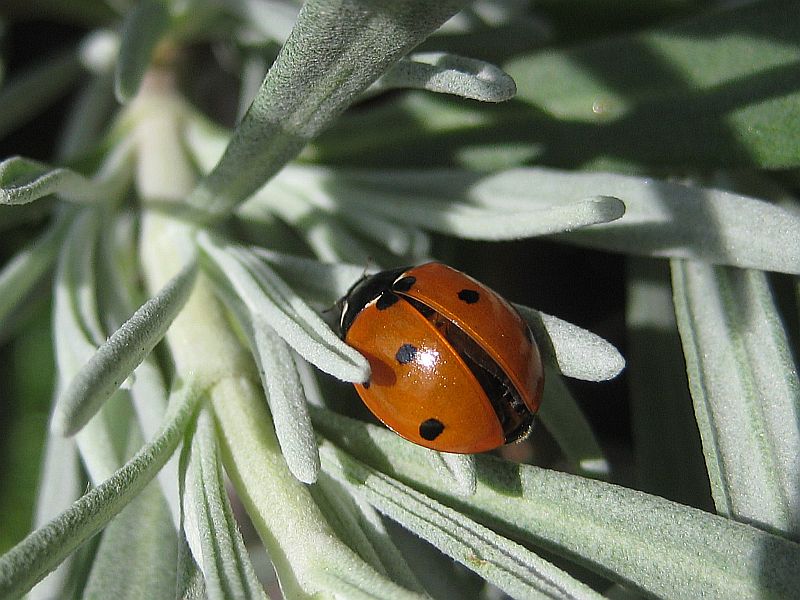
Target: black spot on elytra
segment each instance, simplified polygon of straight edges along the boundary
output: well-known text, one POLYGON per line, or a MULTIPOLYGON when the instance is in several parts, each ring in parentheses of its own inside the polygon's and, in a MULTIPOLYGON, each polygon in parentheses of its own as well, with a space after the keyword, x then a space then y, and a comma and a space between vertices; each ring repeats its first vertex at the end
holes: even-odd
POLYGON ((402 293, 407 292, 411 289, 416 282, 416 277, 412 276, 407 276, 400 279, 393 283, 392 288, 394 291, 402 293))
POLYGON ((462 289, 458 294, 458 298, 462 301, 468 304, 473 304, 478 302, 480 297, 479 293, 475 290, 469 289, 462 289))
POLYGON ((366 381, 362 383, 363 388, 368 389, 370 386, 370 380, 366 380, 366 381))
POLYGON ((414 360, 416 355, 417 351, 416 347, 411 344, 406 343, 401 346, 396 353, 395 357, 397 361, 401 364, 406 364, 414 360))
POLYGON ((430 418, 420 424, 419 429, 419 433, 422 438, 429 441, 433 441, 444 431, 445 427, 443 423, 437 419, 433 418, 430 418))
POLYGON ((384 310, 390 307, 394 304, 399 300, 398 296, 390 292, 383 292, 379 297, 376 303, 376 308, 380 311, 384 310))

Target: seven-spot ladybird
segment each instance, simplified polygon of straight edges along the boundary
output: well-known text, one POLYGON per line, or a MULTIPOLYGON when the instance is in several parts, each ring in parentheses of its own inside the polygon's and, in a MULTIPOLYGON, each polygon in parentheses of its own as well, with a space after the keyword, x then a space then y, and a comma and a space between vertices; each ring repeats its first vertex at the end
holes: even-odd
POLYGON ((432 262, 418 266, 384 271, 359 280, 341 301, 340 333, 343 339, 367 358, 371 367, 371 379, 355 386, 364 403, 388 427, 412 442, 440 451, 458 453, 483 452, 527 437, 541 399, 543 384, 543 369, 539 352, 527 325, 515 309, 495 292, 463 273, 440 263, 432 262))

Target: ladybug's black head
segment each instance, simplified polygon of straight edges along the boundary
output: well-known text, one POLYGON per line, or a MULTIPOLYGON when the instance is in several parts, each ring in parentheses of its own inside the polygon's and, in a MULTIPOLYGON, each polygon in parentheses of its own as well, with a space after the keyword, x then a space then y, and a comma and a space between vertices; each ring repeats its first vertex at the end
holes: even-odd
POLYGON ((339 335, 343 340, 359 312, 368 304, 390 290, 395 280, 408 270, 408 266, 396 269, 382 271, 373 275, 366 275, 354 283, 345 296, 337 302, 337 307, 340 311, 339 335))

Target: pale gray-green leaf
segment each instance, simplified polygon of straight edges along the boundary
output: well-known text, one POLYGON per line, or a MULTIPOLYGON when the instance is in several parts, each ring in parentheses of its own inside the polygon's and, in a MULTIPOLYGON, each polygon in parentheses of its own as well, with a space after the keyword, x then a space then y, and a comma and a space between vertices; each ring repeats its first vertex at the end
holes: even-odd
POLYGON ((65 386, 90 358, 105 337, 98 320, 96 310, 96 291, 94 261, 99 225, 97 215, 85 210, 75 218, 65 239, 55 276, 53 317, 54 347, 60 385, 65 386))
POLYGON ((415 592, 422 592, 423 588, 401 552, 396 546, 378 512, 368 503, 361 498, 351 494, 349 490, 324 472, 320 476, 317 486, 310 488, 316 502, 340 537, 367 562, 383 575, 388 575, 393 581, 415 592))
POLYGON ((764 201, 730 192, 644 178, 611 174, 561 172, 535 168, 530 176, 520 175, 541 194, 566 200, 577 193, 611 194, 622 198, 626 206, 625 216, 616 222, 564 236, 564 240, 609 250, 641 255, 698 259, 714 263, 800 274, 800 215, 764 201))
MULTIPOLYGON (((113 598, 117 600, 148 600, 174 596, 177 556, 177 531, 171 526, 170 512, 158 485, 153 480, 105 527, 83 594, 84 598, 113 598)), ((140 439, 138 434, 132 438, 140 439)))
POLYGON ((303 5, 294 27, 250 108, 236 129, 223 157, 214 169, 189 197, 189 204, 198 211, 210 213, 209 218, 224 216, 261 186, 300 151, 304 145, 326 127, 369 85, 465 4, 464 0, 395 0, 389 3, 360 0, 310 0, 303 5))
MULTIPOLYGON (((364 185, 356 179, 349 178, 347 172, 340 174, 334 170, 294 167, 283 171, 263 189, 266 194, 280 186, 292 188, 297 196, 306 198, 324 208, 333 208, 345 214, 353 212, 371 213, 401 223, 466 239, 487 240, 506 240, 571 231, 588 226, 620 219, 625 213, 625 205, 618 198, 593 194, 573 195, 569 198, 538 196, 541 202, 517 202, 513 207, 500 196, 495 197, 493 203, 489 199, 451 192, 439 195, 423 188, 413 190, 393 188, 388 182, 381 186, 364 185)), ((461 181, 461 186, 470 184, 470 176, 461 181)), ((530 185, 528 191, 537 189, 530 185)))
POLYGON ((146 71, 149 67, 155 47, 170 26, 170 16, 166 3, 161 0, 142 0, 134 5, 132 10, 128 11, 122 27, 120 48, 116 66, 115 81, 115 93, 118 100, 124 103, 133 98, 137 92, 146 71))
POLYGON ((307 304, 269 268, 252 253, 242 248, 217 242, 204 232, 197 236, 202 249, 213 262, 251 312, 260 314, 290 346, 302 356, 322 370, 344 381, 365 381, 369 374, 369 366, 366 360, 356 351, 342 342, 307 304))
POLYGON ((462 495, 470 495, 475 492, 477 476, 475 466, 474 455, 464 454, 459 454, 431 451, 429 454, 430 465, 445 479, 449 479, 453 487, 454 491, 462 495))
POLYGON ((529 325, 540 350, 543 360, 557 367, 562 374, 568 377, 590 381, 604 381, 615 377, 625 368, 625 360, 614 346, 599 336, 568 322, 521 305, 514 305, 529 325))
POLYGON ((218 454, 213 418, 208 410, 201 409, 189 448, 185 452, 185 470, 183 494, 183 509, 186 538, 193 555, 203 574, 208 597, 214 600, 223 600, 227 598, 266 599, 264 591, 256 576, 232 511, 218 454))
POLYGON ((24 204, 55 193, 64 199, 76 202, 95 202, 108 197, 108 188, 101 184, 67 168, 52 167, 37 161, 17 156, 0 161, 0 204, 11 205, 24 204))
MULTIPOLYGON (((44 455, 40 474, 33 520, 33 529, 37 529, 68 508, 83 492, 84 481, 74 439, 51 435, 45 438, 44 455)), ((71 576, 73 562, 78 558, 73 556, 68 558, 33 588, 28 596, 29 600, 51 600, 61 594, 66 587, 71 576)))
MULTIPOLYGON (((503 531, 529 544, 538 545, 652 596, 693 600, 697 598, 792 598, 800 587, 800 544, 739 522, 616 485, 482 455, 476 457, 479 477, 475 495, 461 497, 428 465, 427 450, 406 442, 387 429, 370 425, 313 407, 312 414, 316 428, 329 440, 374 468, 465 512, 486 526, 503 531)), ((323 451, 323 470, 327 469, 326 455, 323 451)))
POLYGON ((46 231, 30 244, 15 254, 0 272, 0 322, 7 318, 12 311, 23 301, 54 263, 65 235, 71 223, 71 219, 66 215, 61 215, 46 231))
POLYGON ((363 497, 380 511, 428 541, 447 554, 512 596, 519 598, 600 598, 598 593, 523 547, 470 519, 460 512, 441 503, 377 470, 371 468, 327 443, 320 448, 325 471, 363 497))
POLYGON ((170 403, 170 410, 158 436, 149 442, 112 477, 97 487, 93 488, 64 511, 45 525, 35 530, 16 546, 0 557, 0 597, 18 596, 26 592, 82 544, 98 532, 132 500, 157 473, 177 447, 185 429, 200 401, 202 394, 185 383, 182 388, 173 393, 170 403))
POLYGON ((378 94, 391 89, 408 88, 424 89, 428 91, 449 94, 486 102, 501 102, 512 98, 516 92, 514 80, 498 67, 485 61, 439 52, 417 52, 404 58, 394 65, 366 90, 367 95, 378 94))
POLYGON ((764 272, 719 267, 692 261, 675 260, 672 264, 675 309, 685 355, 689 380, 716 508, 720 514, 784 533, 796 539, 800 537, 800 384, 783 324, 776 308, 764 272))
POLYGON ((363 265, 340 263, 326 263, 313 259, 276 252, 265 248, 254 247, 250 249, 260 258, 266 261, 291 285, 322 299, 332 305, 335 301, 344 296, 354 283, 367 273, 363 265))
POLYGON ((101 346, 73 380, 60 399, 53 416, 52 429, 62 435, 71 435, 80 429, 92 416, 107 398, 121 385, 161 339, 189 296, 197 273, 197 260, 191 260, 159 293, 144 304, 101 346))
MULTIPOLYGON (((584 476, 605 479, 610 475, 611 467, 597 441, 589 423, 575 399, 555 369, 545 367, 545 378, 544 395, 537 417, 553 437, 566 457, 573 465, 576 473, 584 476)), ((530 435, 535 439, 536 427, 530 435)))

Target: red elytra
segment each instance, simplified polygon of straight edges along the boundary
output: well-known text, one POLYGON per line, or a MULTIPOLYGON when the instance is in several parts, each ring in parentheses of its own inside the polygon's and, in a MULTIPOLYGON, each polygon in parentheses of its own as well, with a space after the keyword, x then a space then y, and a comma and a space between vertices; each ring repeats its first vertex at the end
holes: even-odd
POLYGON ((343 301, 340 327, 342 338, 366 357, 371 365, 371 380, 355 387, 367 407, 389 428, 410 441, 440 451, 458 453, 484 452, 527 437, 540 403, 543 386, 543 370, 540 354, 527 325, 515 309, 494 291, 465 274, 441 263, 432 262, 414 267, 385 271, 364 278, 355 284, 343 301))

